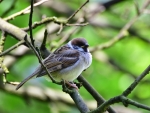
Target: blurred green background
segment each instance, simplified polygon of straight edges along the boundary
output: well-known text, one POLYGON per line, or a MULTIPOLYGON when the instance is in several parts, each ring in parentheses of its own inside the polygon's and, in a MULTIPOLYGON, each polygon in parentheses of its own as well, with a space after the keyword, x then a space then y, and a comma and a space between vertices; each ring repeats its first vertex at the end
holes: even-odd
MULTIPOLYGON (((111 46, 107 48, 102 50, 98 50, 92 53, 93 57, 93 62, 91 66, 82 74, 95 89, 107 100, 122 93, 134 80, 138 76, 139 76, 150 63, 150 53, 149 49, 150 47, 150 37, 149 39, 150 34, 149 30, 150 26, 150 16, 148 11, 145 11, 132 26, 129 30, 128 35, 111 46)), ((115 0, 119 2, 112 4, 106 4, 111 1, 99 0, 90 0, 90 2, 72 19, 70 23, 76 23, 79 19, 84 17, 85 21, 83 22, 89 22, 89 25, 82 27, 78 27, 76 31, 73 33, 71 35, 65 43, 72 38, 80 37, 84 37, 88 41, 91 48, 100 45, 113 39, 120 31, 122 27, 137 15, 136 3, 139 9, 141 8, 145 1, 146 0, 115 0)), ((77 113, 79 112, 75 105, 64 102, 61 99, 56 101, 52 100, 47 100, 43 101, 40 99, 27 97, 23 94, 6 90, 0 90, 0 113, 77 113)), ((46 3, 41 5, 34 8, 33 22, 41 20, 43 15, 48 17, 57 16, 55 17, 66 19, 76 10, 84 3, 84 0, 58 0, 52 1, 50 0, 46 3)), ((18 53, 22 51, 13 50, 9 56, 13 57, 15 60, 9 67, 10 72, 7 76, 7 81, 21 81, 29 75, 34 71, 38 64, 38 60, 31 50, 26 50, 29 52, 22 53, 18 53)), ((129 98, 146 105, 150 106, 150 77, 148 74, 140 83, 131 94, 129 98)), ((3 18, 13 14, 29 6, 30 4, 30 0, 16 0, 14 7, 8 13, 4 12, 11 6, 11 4, 15 1, 5 0, 0 3, 0 13, 3 18)), ((47 48, 50 50, 54 49, 59 46, 60 46, 58 42, 66 35, 76 27, 72 26, 70 27, 64 27, 64 28, 60 35, 56 35, 58 28, 56 31, 49 33, 47 44, 47 48)), ((48 81, 44 77, 31 80, 24 85, 24 87, 35 86, 41 88, 41 89, 48 88, 58 91, 61 91, 62 87, 48 81)), ((25 14, 17 17, 9 21, 11 23, 21 28, 29 26, 28 25, 29 14, 25 14)), ((82 87, 79 92, 83 99, 89 103, 91 109, 95 101, 89 93, 82 87)), ((44 33, 45 25, 42 25, 33 30, 35 39, 43 36, 44 33)), ((19 41, 8 35, 5 44, 5 50, 17 43, 19 41)), ((138 109, 142 113, 149 113, 147 110, 138 109)), ((137 110, 137 107, 130 106, 128 107, 137 110)), ((68 96, 65 92, 64 96, 68 96)), ((35 0, 36 2, 39 0, 35 0)), ((116 106, 119 104, 115 104, 116 106)))

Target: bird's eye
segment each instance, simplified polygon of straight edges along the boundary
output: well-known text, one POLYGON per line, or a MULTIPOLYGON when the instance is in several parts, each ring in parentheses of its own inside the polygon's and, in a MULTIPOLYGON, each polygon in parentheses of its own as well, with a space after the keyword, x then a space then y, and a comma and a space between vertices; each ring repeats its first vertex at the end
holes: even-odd
POLYGON ((74 49, 78 49, 78 47, 77 46, 73 46, 74 49))
POLYGON ((79 46, 82 48, 86 48, 90 46, 88 45, 79 46))

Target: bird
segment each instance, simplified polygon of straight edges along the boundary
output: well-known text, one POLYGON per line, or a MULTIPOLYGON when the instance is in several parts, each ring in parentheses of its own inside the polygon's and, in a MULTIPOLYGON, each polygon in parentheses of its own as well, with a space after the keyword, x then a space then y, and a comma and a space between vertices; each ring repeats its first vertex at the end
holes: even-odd
MULTIPOLYGON (((50 74, 56 81, 60 81, 64 80, 68 82, 67 83, 73 82, 79 75, 91 65, 92 61, 92 56, 88 48, 89 46, 88 42, 83 38, 75 38, 71 40, 67 43, 68 44, 63 45, 57 49, 46 58, 42 60, 43 63, 47 68, 50 74)), ((17 90, 24 85, 27 81, 36 76, 37 77, 41 77, 48 74, 41 64, 40 64, 32 74, 26 78, 21 82, 17 85, 16 90, 17 90)), ((72 85, 71 86, 76 88, 76 86, 72 85)))

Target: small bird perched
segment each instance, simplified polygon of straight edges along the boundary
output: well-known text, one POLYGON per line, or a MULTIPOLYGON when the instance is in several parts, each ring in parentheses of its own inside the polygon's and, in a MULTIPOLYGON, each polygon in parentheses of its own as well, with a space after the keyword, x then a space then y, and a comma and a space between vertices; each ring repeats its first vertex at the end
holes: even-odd
MULTIPOLYGON (((75 38, 70 41, 65 45, 64 45, 57 49, 52 53, 45 59, 42 61, 47 68, 49 72, 55 80, 59 81, 64 80, 68 82, 72 82, 85 70, 91 65, 92 61, 92 56, 88 49, 89 46, 87 42, 84 38, 75 38)), ((17 87, 16 90, 17 90, 25 83, 30 79, 34 77, 34 76, 39 77, 46 75, 47 73, 46 71, 41 64, 40 64, 34 72, 20 83, 17 87)))

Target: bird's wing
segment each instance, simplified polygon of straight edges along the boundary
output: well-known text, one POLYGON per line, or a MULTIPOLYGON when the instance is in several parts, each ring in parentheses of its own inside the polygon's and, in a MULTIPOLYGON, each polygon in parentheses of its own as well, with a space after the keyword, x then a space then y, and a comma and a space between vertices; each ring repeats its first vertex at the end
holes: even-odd
MULTIPOLYGON (((51 55, 43 61, 43 62, 47 68, 49 72, 54 72, 68 67, 76 63, 79 59, 79 52, 75 50, 69 49, 65 49, 67 50, 63 50, 62 53, 60 50, 56 52, 55 50, 54 54, 51 55)), ((42 70, 40 73, 39 71, 37 77, 43 76, 43 75, 47 74, 46 71, 47 70, 42 69, 42 70)))

